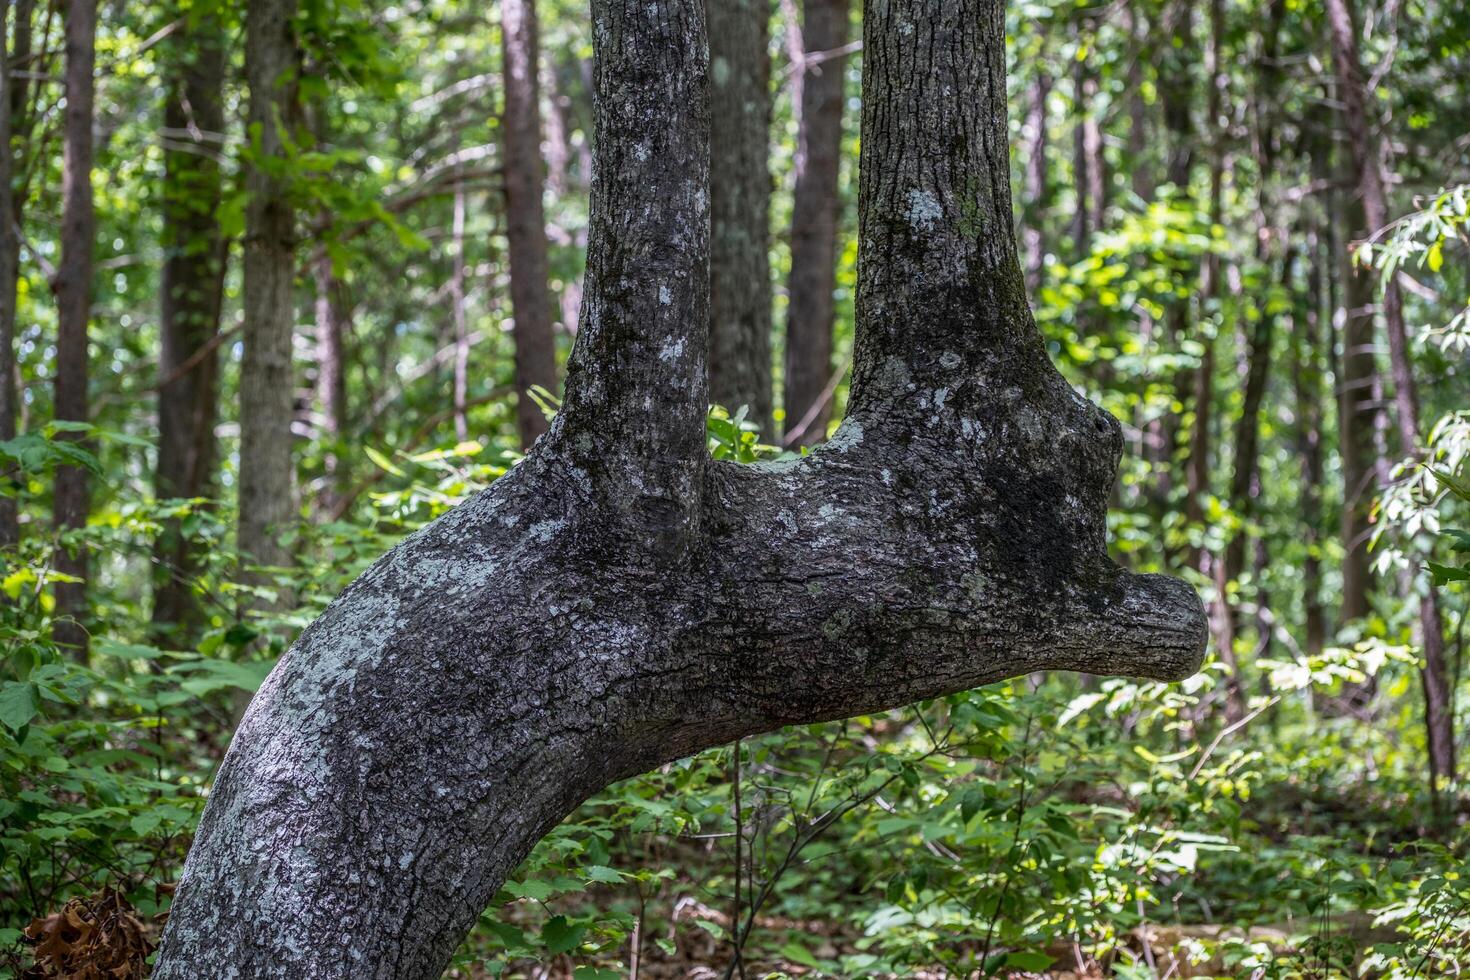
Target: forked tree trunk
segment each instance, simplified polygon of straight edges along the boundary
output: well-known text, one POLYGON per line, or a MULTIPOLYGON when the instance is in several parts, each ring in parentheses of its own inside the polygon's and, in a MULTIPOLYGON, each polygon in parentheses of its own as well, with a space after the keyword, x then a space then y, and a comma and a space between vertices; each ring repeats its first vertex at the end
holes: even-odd
POLYGON ((255 696, 210 795, 164 937, 155 977, 248 976, 422 979, 437 976, 498 887, 540 836, 609 782, 742 735, 896 706, 1049 667, 1177 679, 1199 665, 1206 627, 1198 596, 1176 580, 1124 573, 1105 556, 1105 508, 1122 440, 1117 422, 1073 391, 1053 368, 1027 306, 1011 223, 1002 9, 999 0, 887 0, 870 4, 865 21, 865 98, 860 200, 862 247, 852 409, 833 441, 801 460, 748 467, 709 460, 705 441, 709 215, 705 37, 702 0, 594 1, 598 165, 592 191, 587 292, 563 408, 548 434, 513 472, 384 556, 308 629, 255 696))
POLYGON ((771 287, 769 261, 769 217, 771 178, 769 169, 770 79, 767 39, 770 10, 769 0, 706 0, 710 42, 711 175, 710 334, 709 378, 712 401, 733 411, 746 406, 749 418, 758 424, 767 441, 772 441, 771 287))
POLYGON ((528 392, 535 386, 554 392, 556 388, 555 340, 552 331, 552 299, 549 290, 546 232, 543 201, 544 167, 541 151, 538 60, 539 44, 535 0, 501 0, 504 106, 502 142, 511 300, 513 316, 514 372, 517 401, 517 424, 522 446, 527 448, 548 429, 545 414, 528 392))
MULTIPOLYGON (((280 539, 294 516, 291 433, 294 405, 293 343, 295 319, 293 292, 296 258, 295 214, 286 182, 268 162, 247 167, 247 202, 243 265, 244 304, 243 353, 240 381, 240 464, 238 541, 242 556, 252 564, 266 566, 288 565, 290 558, 280 539)), ((293 24, 297 0, 250 0, 246 13, 246 70, 249 89, 249 127, 253 153, 279 167, 286 136, 300 123, 297 90, 300 62, 293 24)))
MULTIPOLYGON (((157 463, 154 492, 159 499, 210 497, 213 493, 216 464, 215 429, 218 411, 218 355, 214 351, 219 327, 226 246, 215 211, 223 188, 219 160, 224 150, 223 82, 226 60, 219 16, 206 10, 191 18, 171 37, 168 51, 170 78, 164 109, 164 159, 163 216, 165 257, 161 277, 157 463)), ((153 629, 174 643, 189 644, 202 619, 192 580, 199 566, 198 546, 185 538, 179 519, 166 523, 154 546, 153 629)))
POLYGON ((832 367, 838 227, 841 205, 838 191, 846 56, 836 55, 848 42, 849 0, 803 0, 802 37, 805 55, 823 58, 801 66, 796 171, 791 229, 783 402, 785 437, 795 445, 814 445, 825 438, 832 413, 828 388, 832 367))
MULTIPOLYGON (((96 0, 69 0, 65 16, 66 93, 62 189, 61 258, 52 284, 57 306, 56 376, 54 413, 57 421, 84 422, 88 421, 88 327, 91 307, 95 226, 91 177, 93 158, 93 124, 96 0)), ((55 585, 56 613, 54 636, 57 643, 85 661, 90 644, 86 627, 88 558, 81 545, 62 541, 53 560, 54 569, 73 580, 55 585)), ((91 497, 87 470, 77 466, 57 466, 53 492, 54 524, 61 535, 85 527, 91 497)), ((63 432, 58 438, 78 439, 80 434, 63 432)))

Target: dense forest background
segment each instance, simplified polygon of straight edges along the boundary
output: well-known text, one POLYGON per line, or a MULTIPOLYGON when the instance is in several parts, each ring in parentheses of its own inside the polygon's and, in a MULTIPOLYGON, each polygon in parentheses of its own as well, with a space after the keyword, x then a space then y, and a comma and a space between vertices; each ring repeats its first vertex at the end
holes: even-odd
MULTIPOLYGON (((1204 672, 1180 685, 1041 674, 897 712, 750 739, 614 786, 544 840, 459 954, 456 975, 595 978, 685 976, 1446 976, 1470 970, 1470 866, 1463 785, 1465 620, 1470 483, 1470 8, 1443 0, 1037 0, 1009 5, 1012 158, 1022 256, 1036 316, 1066 377, 1122 421, 1128 444, 1111 517, 1115 554, 1131 568, 1186 576, 1208 600, 1213 644, 1204 672)), ((0 114, 0 638, 0 975, 140 977, 210 783, 244 703, 292 639, 373 557, 507 470, 546 425, 578 321, 593 150, 589 18, 572 0, 251 0, 247 3, 7 0, 0 114)), ((862 12, 848 0, 711 1, 713 156, 712 453, 745 462, 804 451, 842 418, 853 329, 862 12)))

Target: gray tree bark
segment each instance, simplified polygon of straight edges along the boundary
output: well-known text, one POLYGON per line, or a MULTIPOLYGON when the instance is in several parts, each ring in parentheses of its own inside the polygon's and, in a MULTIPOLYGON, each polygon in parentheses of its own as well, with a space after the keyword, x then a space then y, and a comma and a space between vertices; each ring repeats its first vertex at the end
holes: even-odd
POLYGON ((238 976, 423 978, 436 976, 506 876, 548 829, 609 782, 743 735, 897 706, 1049 667, 1177 679, 1198 667, 1206 630, 1199 597, 1176 580, 1125 573, 1105 556, 1105 508, 1122 441, 1118 423, 1074 392, 1051 365, 1026 303, 1011 221, 1001 0, 886 0, 867 9, 861 203, 862 255, 851 413, 832 441, 802 460, 747 467, 710 460, 705 443, 709 244, 707 62, 702 0, 594 0, 597 143, 586 296, 563 409, 547 435, 512 473, 385 555, 306 631, 257 693, 218 776, 177 893, 154 977, 238 976))
POLYGON ((534 386, 556 391, 555 341, 552 331, 552 299, 549 288, 543 193, 545 167, 542 159, 538 61, 539 47, 535 0, 501 0, 503 70, 505 87, 502 132, 510 287, 514 321, 514 368, 517 397, 517 423, 522 445, 527 448, 548 429, 545 414, 527 392, 534 386))
POLYGON ((801 67, 796 171, 791 232, 783 401, 786 439, 801 446, 813 445, 825 438, 833 408, 826 393, 832 369, 838 226, 841 202, 838 195, 846 57, 832 54, 847 45, 849 24, 849 0, 803 0, 802 39, 806 56, 823 55, 823 61, 801 67))
MULTIPOLYGON (((295 216, 286 179, 264 166, 250 165, 246 175, 247 203, 243 266, 244 349, 240 381, 240 463, 238 544, 243 557, 259 566, 282 566, 291 560, 279 537, 294 519, 292 436, 294 377, 292 356, 295 316, 293 297, 296 244, 295 216)), ((283 156, 283 136, 299 126, 300 114, 297 93, 300 59, 292 22, 296 12, 296 0, 250 0, 246 12, 246 71, 249 90, 249 127, 253 152, 264 161, 283 156)))
MULTIPOLYGON (((96 0, 69 0, 65 13, 65 79, 67 96, 65 109, 62 190, 61 258, 51 285, 57 303, 57 335, 54 410, 57 421, 82 422, 88 421, 88 335, 92 290, 95 219, 91 181, 93 158, 93 117, 96 15, 96 0)), ((85 661, 89 648, 89 634, 86 628, 88 556, 80 546, 60 545, 52 562, 56 570, 76 580, 55 585, 56 616, 53 634, 57 643, 85 661)), ((54 479, 53 516, 56 529, 62 533, 85 527, 90 504, 88 471, 78 466, 57 466, 54 479)), ((79 439, 78 433, 62 433, 58 438, 79 439)))
POLYGON ((772 391, 770 334, 772 325, 769 250, 771 177, 769 168, 770 70, 767 41, 770 6, 768 0, 706 0, 710 45, 710 172, 711 215, 709 380, 712 400, 734 411, 743 406, 769 440, 771 433, 772 391))
MULTIPOLYGON (((207 10, 187 20, 168 42, 170 80, 164 106, 165 175, 162 201, 165 257, 161 276, 157 462, 154 492, 159 499, 209 497, 213 494, 217 455, 215 433, 218 410, 218 355, 214 351, 221 311, 226 245, 216 214, 223 184, 220 167, 225 123, 222 99, 226 60, 222 27, 217 15, 207 10)), ((191 581, 199 565, 198 549, 184 538, 178 520, 167 523, 155 543, 152 624, 161 635, 186 645, 197 631, 202 616, 191 581)))

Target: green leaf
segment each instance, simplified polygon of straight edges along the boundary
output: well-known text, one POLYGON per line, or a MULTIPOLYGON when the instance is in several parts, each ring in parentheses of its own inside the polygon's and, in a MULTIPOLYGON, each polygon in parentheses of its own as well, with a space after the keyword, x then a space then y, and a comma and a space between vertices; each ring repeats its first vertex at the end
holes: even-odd
POLYGON ((153 647, 144 645, 119 643, 108 640, 101 640, 93 645, 93 651, 99 655, 124 659, 141 659, 150 660, 168 656, 166 652, 153 647))
POLYGON ((406 476, 405 472, 394 464, 387 456, 370 446, 364 446, 364 451, 372 462, 385 471, 395 476, 402 477, 406 476))
POLYGON ((599 865, 585 867, 584 874, 589 881, 608 884, 620 884, 623 879, 622 874, 613 868, 599 865))
POLYGON ((7 683, 0 690, 0 722, 13 732, 17 732, 34 718, 38 710, 36 686, 30 682, 12 681, 7 683))
POLYGON ((562 954, 570 951, 578 946, 587 928, 585 924, 569 922, 564 916, 558 915, 549 920, 541 930, 541 941, 552 954, 562 954))
POLYGON ((1430 561, 1427 565, 1435 585, 1443 585, 1455 582, 1470 581, 1470 566, 1460 567, 1446 565, 1430 561))
POLYGON ((803 947, 794 943, 788 943, 780 948, 780 954, 790 961, 809 968, 815 969, 820 967, 820 962, 812 953, 803 947))
POLYGON ((1013 967, 1026 972, 1038 973, 1047 969, 1054 961, 1054 957, 1041 952, 1031 951, 1015 951, 1007 954, 1003 965, 1013 967))
POLYGON ((1470 481, 1450 474, 1440 470, 1431 468, 1431 471, 1439 483, 1457 496, 1466 501, 1470 501, 1470 481))

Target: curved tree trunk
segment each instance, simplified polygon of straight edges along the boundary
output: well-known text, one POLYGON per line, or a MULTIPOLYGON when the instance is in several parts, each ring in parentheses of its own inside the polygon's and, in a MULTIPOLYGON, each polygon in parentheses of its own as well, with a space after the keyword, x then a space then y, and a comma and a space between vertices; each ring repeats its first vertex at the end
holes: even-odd
POLYGON ((1206 630, 1199 598, 1176 580, 1124 573, 1105 556, 1105 508, 1122 440, 1117 422, 1071 390, 1052 366, 1026 304, 1011 222, 1000 0, 893 0, 871 4, 865 22, 862 250, 852 410, 833 441, 800 461, 748 467, 710 461, 705 445, 708 246, 706 52, 701 0, 595 1, 598 172, 593 187, 587 291, 563 412, 516 470, 384 556, 308 629, 255 696, 217 779, 177 893, 154 977, 244 976, 425 978, 437 976, 498 887, 540 836, 608 782, 743 735, 897 706, 1049 667, 1176 679, 1198 667, 1206 630))
POLYGON ((712 401, 734 411, 743 406, 768 440, 772 441, 771 287, 769 261, 769 216, 771 181, 769 166, 770 83, 768 43, 769 0, 706 0, 710 39, 711 215, 709 376, 712 401))
MULTIPOLYGON (((226 246, 215 212, 223 188, 219 160, 224 150, 223 82, 226 62, 221 25, 217 15, 206 11, 191 19, 169 41, 171 78, 164 108, 165 173, 162 203, 165 257, 161 280, 158 441, 155 493, 159 499, 211 497, 216 467, 215 427, 218 413, 218 354, 213 352, 219 328, 226 246)), ((172 642, 188 645, 197 632, 202 617, 191 580, 198 569, 198 547, 183 536, 180 520, 167 522, 154 546, 153 628, 172 642)))
POLYGON ((849 0, 803 0, 802 39, 807 59, 820 54, 823 60, 801 65, 799 126, 791 233, 783 399, 785 436, 790 444, 812 446, 825 438, 832 410, 828 387, 832 370, 838 226, 840 214, 839 179, 846 56, 833 55, 848 42, 849 0))
MULTIPOLYGON (((58 421, 85 423, 88 419, 88 328, 91 308, 95 225, 91 176, 93 161, 93 124, 96 0, 69 0, 65 13, 66 92, 62 196, 61 257, 52 286, 57 306, 55 416, 58 421)), ((57 643, 85 661, 89 648, 87 588, 89 561, 81 546, 61 543, 54 558, 54 569, 73 580, 55 585, 56 613, 54 636, 57 643)), ((85 527, 90 505, 89 473, 80 466, 58 466, 54 477, 53 504, 55 526, 62 534, 85 527)), ((78 433, 61 433, 60 438, 79 439, 78 433)))
POLYGON ((556 391, 555 341, 552 332, 552 298, 549 291, 547 248, 543 201, 544 164, 542 159, 538 69, 539 45, 535 0, 501 0, 503 70, 505 86, 502 140, 511 298, 513 315, 514 370, 517 399, 517 423, 522 446, 528 448, 548 429, 545 414, 528 393, 534 386, 556 391))

